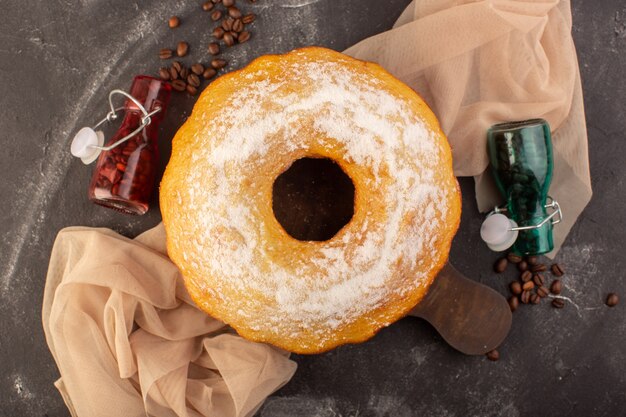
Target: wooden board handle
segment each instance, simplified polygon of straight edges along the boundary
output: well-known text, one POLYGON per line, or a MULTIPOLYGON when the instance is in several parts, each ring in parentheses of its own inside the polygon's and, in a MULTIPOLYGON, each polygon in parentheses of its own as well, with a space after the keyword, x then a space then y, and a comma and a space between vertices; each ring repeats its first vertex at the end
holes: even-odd
POLYGON ((511 326, 512 316, 509 305, 504 297, 492 289, 467 278, 451 265, 447 263, 436 278, 425 297, 409 314, 426 320, 434 327, 450 346, 468 355, 481 355, 498 347, 507 335, 511 326))

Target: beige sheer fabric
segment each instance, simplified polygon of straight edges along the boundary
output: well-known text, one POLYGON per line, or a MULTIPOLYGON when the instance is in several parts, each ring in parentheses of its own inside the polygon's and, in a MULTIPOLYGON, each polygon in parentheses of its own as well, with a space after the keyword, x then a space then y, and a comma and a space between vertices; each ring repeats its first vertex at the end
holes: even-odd
POLYGON ((452 146, 456 176, 475 176, 478 207, 483 212, 502 202, 487 170, 486 131, 493 123, 542 117, 550 123, 553 133, 555 170, 550 194, 560 202, 564 212, 564 222, 555 228, 555 254, 592 195, 588 160, 586 127, 577 57, 571 34, 571 13, 569 0, 414 0, 400 17, 393 29, 364 40, 344 52, 357 58, 377 62, 421 94, 436 114, 452 146))
POLYGON ((60 232, 54 245, 46 283, 43 308, 43 324, 48 344, 62 376, 56 384, 73 416, 150 416, 229 417, 250 416, 258 409, 266 397, 287 382, 295 372, 296 366, 286 353, 270 346, 247 341, 231 332, 223 323, 211 318, 194 306, 185 289, 176 266, 165 256, 165 237, 164 228, 160 225, 132 241, 107 229, 69 228, 60 232))

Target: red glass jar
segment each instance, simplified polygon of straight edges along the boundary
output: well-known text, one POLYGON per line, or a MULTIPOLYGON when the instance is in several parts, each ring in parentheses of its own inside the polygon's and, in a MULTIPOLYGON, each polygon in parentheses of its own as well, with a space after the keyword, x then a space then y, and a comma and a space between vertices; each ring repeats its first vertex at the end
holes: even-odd
MULTIPOLYGON (((129 94, 140 103, 149 114, 158 108, 162 109, 150 117, 150 123, 134 136, 108 151, 103 151, 98 159, 88 192, 90 200, 97 204, 129 214, 141 215, 147 212, 156 177, 158 158, 157 134, 159 125, 163 118, 171 93, 170 83, 148 76, 136 76, 133 81, 129 94)), ((144 114, 136 104, 127 99, 124 105, 125 116, 119 130, 104 146, 109 146, 131 133, 141 125, 144 114)))

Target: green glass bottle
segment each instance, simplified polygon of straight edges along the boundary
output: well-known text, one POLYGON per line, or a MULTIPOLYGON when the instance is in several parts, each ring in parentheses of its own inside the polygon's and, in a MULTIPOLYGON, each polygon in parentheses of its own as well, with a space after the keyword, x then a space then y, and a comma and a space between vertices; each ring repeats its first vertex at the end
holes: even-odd
MULTIPOLYGON (((509 215, 520 227, 537 226, 548 216, 546 209, 549 187, 552 179, 553 165, 551 136, 549 124, 543 118, 524 121, 503 123, 492 126, 488 132, 488 152, 496 183, 505 200, 509 215)), ((553 249, 552 222, 547 220, 541 227, 518 231, 519 235, 513 247, 513 251, 522 255, 535 255, 549 252, 553 249)))

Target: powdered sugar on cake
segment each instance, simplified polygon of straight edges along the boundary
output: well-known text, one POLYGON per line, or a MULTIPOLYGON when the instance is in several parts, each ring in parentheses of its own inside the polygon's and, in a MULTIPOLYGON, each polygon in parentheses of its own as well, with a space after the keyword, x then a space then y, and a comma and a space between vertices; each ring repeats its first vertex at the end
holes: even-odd
POLYGON ((437 258, 435 242, 447 209, 446 189, 437 184, 436 169, 441 162, 442 145, 438 136, 431 132, 404 100, 380 88, 378 78, 354 74, 340 64, 305 60, 291 66, 284 79, 264 80, 262 69, 247 75, 250 83, 240 86, 229 103, 222 103, 219 116, 193 113, 191 117, 203 117, 206 131, 196 132, 194 149, 190 154, 185 186, 176 190, 181 216, 196 216, 189 219, 196 230, 180 230, 174 245, 183 251, 186 264, 182 273, 194 277, 195 283, 216 303, 232 303, 232 314, 246 317, 250 329, 273 329, 284 337, 298 338, 302 332, 317 334, 318 342, 394 297, 399 297, 426 284, 424 276, 398 277, 398 271, 413 270, 419 265, 430 273, 433 258, 437 258), (258 215, 258 197, 248 189, 244 192, 243 177, 263 177, 264 172, 255 172, 256 167, 275 155, 275 149, 312 151, 309 136, 302 134, 312 129, 322 146, 338 149, 345 163, 368 167, 372 174, 370 186, 386 192, 366 197, 383 201, 386 212, 384 224, 374 224, 366 214, 362 223, 350 222, 336 237, 321 243, 311 258, 289 260, 290 254, 284 253, 286 261, 278 263, 273 256, 275 242, 264 238, 264 230, 268 227, 258 215), (230 288, 235 288, 243 297, 234 299, 230 288))

